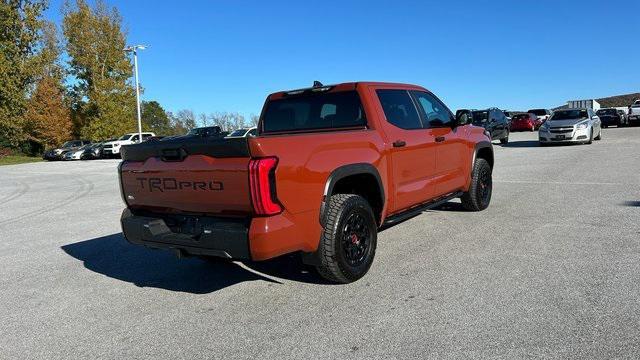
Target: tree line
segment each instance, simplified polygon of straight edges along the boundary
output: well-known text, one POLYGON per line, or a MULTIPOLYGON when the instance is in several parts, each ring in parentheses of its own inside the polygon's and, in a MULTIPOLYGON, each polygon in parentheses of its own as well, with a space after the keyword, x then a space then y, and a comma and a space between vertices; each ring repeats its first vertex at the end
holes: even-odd
MULTIPOLYGON (((9 148, 34 155, 75 137, 97 141, 117 137, 125 133, 137 131, 135 87, 132 81, 132 62, 125 50, 127 35, 123 28, 122 19, 117 9, 99 0, 92 7, 84 0, 67 1, 62 8, 62 23, 60 27, 42 16, 48 5, 46 0, 0 0, 0 147, 9 148)), ((142 106, 143 129, 161 135, 182 135, 195 126, 216 125, 227 131, 257 124, 257 117, 253 115, 248 119, 239 113, 227 112, 195 115, 192 110, 181 110, 175 113, 165 111, 157 101, 143 101, 142 106)))

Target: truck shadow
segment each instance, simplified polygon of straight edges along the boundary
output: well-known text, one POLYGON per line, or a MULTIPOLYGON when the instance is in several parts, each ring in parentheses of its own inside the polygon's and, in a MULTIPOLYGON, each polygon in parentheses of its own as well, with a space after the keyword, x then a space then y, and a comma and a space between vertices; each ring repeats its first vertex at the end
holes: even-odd
POLYGON ((61 249, 69 255, 83 262, 85 268, 112 278, 131 283, 139 287, 154 287, 172 291, 202 294, 214 292, 236 284, 248 281, 263 281, 276 284, 282 284, 277 280, 272 279, 268 276, 306 283, 324 283, 318 276, 303 265, 298 256, 292 255, 258 263, 251 262, 243 263, 221 261, 212 263, 196 258, 177 259, 171 251, 155 250, 129 244, 120 233, 110 235, 62 246, 61 249))

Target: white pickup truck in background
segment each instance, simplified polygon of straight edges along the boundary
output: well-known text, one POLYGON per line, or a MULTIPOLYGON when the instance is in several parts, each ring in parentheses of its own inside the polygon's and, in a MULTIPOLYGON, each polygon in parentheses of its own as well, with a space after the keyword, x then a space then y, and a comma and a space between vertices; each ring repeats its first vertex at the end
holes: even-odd
POLYGON ((638 124, 640 124, 640 98, 639 100, 635 100, 633 104, 629 106, 628 121, 629 125, 638 124))
MULTIPOLYGON (((103 156, 107 157, 118 156, 120 155, 121 146, 134 144, 140 142, 139 135, 138 133, 130 133, 124 135, 117 140, 104 143, 103 148, 103 156)), ((142 141, 144 141, 150 137, 156 136, 153 132, 142 132, 142 141)))

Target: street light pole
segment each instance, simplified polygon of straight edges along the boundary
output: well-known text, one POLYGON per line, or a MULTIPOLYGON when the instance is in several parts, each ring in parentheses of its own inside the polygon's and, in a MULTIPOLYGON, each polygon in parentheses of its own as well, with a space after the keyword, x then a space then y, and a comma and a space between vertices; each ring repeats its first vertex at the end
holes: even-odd
POLYGON ((137 54, 137 50, 139 49, 143 50, 147 47, 143 45, 136 45, 132 46, 124 47, 124 51, 128 52, 132 52, 134 57, 134 67, 135 79, 136 95, 137 115, 139 142, 142 142, 142 135, 141 112, 141 105, 140 100, 139 81, 138 69, 137 54))

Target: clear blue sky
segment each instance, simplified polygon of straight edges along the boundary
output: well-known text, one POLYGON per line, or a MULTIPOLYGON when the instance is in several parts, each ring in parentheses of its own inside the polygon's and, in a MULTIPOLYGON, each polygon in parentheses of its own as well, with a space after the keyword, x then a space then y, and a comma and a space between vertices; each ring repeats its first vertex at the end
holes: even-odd
MULTIPOLYGON (((310 86, 313 80, 331 83, 359 80, 403 82, 419 84, 435 92, 453 109, 465 107, 478 108, 491 106, 521 110, 533 107, 550 107, 560 105, 570 99, 600 97, 640 91, 640 0, 574 1, 400 1, 195 1, 109 0, 122 13, 130 42, 151 45, 140 57, 141 80, 145 89, 144 100, 158 100, 169 111, 187 108, 197 112, 238 111, 244 114, 259 113, 266 95, 274 91, 310 86)), ((62 0, 52 0, 48 16, 59 23, 62 0)))

